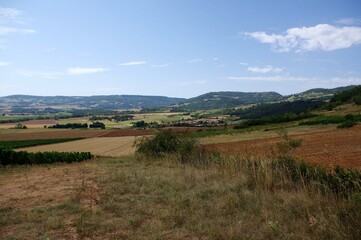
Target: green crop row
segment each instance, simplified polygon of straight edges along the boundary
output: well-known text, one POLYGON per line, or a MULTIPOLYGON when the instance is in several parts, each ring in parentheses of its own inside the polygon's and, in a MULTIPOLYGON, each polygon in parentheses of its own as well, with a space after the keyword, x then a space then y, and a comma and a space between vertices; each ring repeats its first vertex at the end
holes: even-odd
POLYGON ((79 140, 84 138, 64 138, 62 139, 44 139, 26 140, 22 140, 4 141, 0 141, 0 148, 12 148, 10 149, 27 147, 42 145, 50 144, 59 143, 65 142, 79 140))

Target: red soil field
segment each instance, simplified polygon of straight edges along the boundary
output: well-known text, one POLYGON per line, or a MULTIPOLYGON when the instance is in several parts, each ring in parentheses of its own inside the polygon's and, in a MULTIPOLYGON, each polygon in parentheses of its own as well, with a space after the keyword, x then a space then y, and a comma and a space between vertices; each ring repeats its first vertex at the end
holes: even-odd
POLYGON ((131 136, 136 136, 153 135, 154 133, 154 131, 152 130, 147 130, 139 129, 141 130, 131 129, 121 129, 117 130, 111 130, 103 134, 99 135, 99 137, 114 137, 131 136))
MULTIPOLYGON (((311 164, 317 164, 329 168, 339 165, 343 167, 361 169, 361 125, 358 125, 350 129, 342 130, 339 129, 330 131, 296 135, 292 136, 292 139, 301 139, 302 143, 300 147, 293 152, 295 156, 302 159, 311 164)), ((276 144, 283 139, 279 137, 274 138, 260 139, 234 142, 209 144, 204 147, 209 150, 233 155, 250 156, 254 157, 267 155, 272 153, 272 149, 276 149, 276 144)))

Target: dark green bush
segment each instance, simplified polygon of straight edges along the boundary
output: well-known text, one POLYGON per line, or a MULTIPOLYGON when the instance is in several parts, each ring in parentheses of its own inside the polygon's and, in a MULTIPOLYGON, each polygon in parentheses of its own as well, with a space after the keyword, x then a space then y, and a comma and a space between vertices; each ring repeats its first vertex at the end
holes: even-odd
POLYGON ((355 115, 347 114, 349 115, 341 116, 337 115, 329 116, 319 116, 310 120, 303 122, 302 122, 298 125, 313 125, 326 124, 324 125, 331 124, 340 124, 346 121, 352 120, 353 121, 357 122, 361 121, 361 114, 355 115))
POLYGON ((358 124, 357 123, 357 122, 352 120, 348 120, 338 125, 337 128, 343 129, 346 128, 350 128, 358 124))
POLYGON ((149 157, 160 157, 165 156, 171 154, 178 155, 181 159, 182 162, 188 162, 197 149, 198 145, 194 139, 190 138, 183 137, 176 133, 170 130, 161 131, 153 137, 142 137, 137 139, 134 144, 136 148, 136 153, 142 155, 149 157))

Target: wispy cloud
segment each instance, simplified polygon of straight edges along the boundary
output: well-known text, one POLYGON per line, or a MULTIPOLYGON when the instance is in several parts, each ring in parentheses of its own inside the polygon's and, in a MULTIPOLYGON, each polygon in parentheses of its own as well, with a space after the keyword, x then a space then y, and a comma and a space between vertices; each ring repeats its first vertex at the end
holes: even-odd
POLYGON ((154 65, 150 66, 153 68, 164 68, 169 66, 173 64, 174 63, 168 63, 164 64, 154 65))
POLYGON ((340 27, 327 24, 320 24, 312 27, 290 28, 283 34, 268 34, 264 32, 258 32, 244 33, 247 35, 263 43, 271 44, 273 50, 280 52, 289 52, 293 50, 296 52, 317 51, 321 50, 324 51, 329 51, 351 47, 353 45, 361 44, 361 27, 349 26, 340 27))
POLYGON ((199 85, 203 85, 207 83, 207 81, 203 80, 197 80, 193 81, 186 81, 181 83, 182 86, 190 86, 199 85))
POLYGON ((337 20, 336 19, 335 23, 345 25, 360 25, 361 23, 361 18, 342 18, 337 20))
POLYGON ((245 81, 254 81, 275 82, 299 82, 306 83, 306 82, 310 83, 323 84, 346 85, 356 85, 361 84, 361 77, 336 77, 326 78, 314 77, 284 76, 276 75, 274 76, 258 76, 254 77, 240 76, 233 76, 227 77, 228 80, 245 81))
POLYGON ((108 68, 88 68, 78 67, 74 67, 72 68, 68 68, 66 71, 68 74, 73 75, 89 74, 105 72, 111 70, 108 68))
POLYGON ((201 62, 204 60, 200 58, 196 58, 194 59, 189 60, 186 62, 190 63, 194 63, 201 62))
POLYGON ((129 61, 131 62, 127 62, 118 64, 118 65, 123 66, 131 66, 142 65, 148 63, 145 61, 129 61))
POLYGON ((61 72, 51 71, 43 71, 23 70, 19 70, 15 71, 16 76, 17 75, 20 75, 25 77, 34 78, 52 79, 58 79, 60 75, 64 75, 65 74, 61 72))
POLYGON ((74 75, 91 74, 104 72, 109 70, 111 69, 105 68, 92 68, 72 67, 74 68, 69 68, 64 71, 56 71, 36 70, 17 70, 13 73, 24 77, 34 78, 53 79, 57 79, 64 75, 74 75))
POLYGON ((10 22, 19 21, 19 19, 22 14, 23 13, 19 10, 12 8, 4 8, 0 7, 0 23, 2 23, 2 24, 10 22))
POLYGON ((56 48, 44 48, 42 51, 47 53, 56 51, 56 48))
POLYGON ((249 64, 245 62, 240 62, 239 64, 243 66, 247 66, 249 64))
POLYGON ((214 57, 213 59, 214 61, 218 61, 220 59, 218 57, 214 57))
POLYGON ((269 81, 273 82, 290 81, 309 81, 320 80, 317 78, 304 77, 300 77, 284 76, 277 75, 275 76, 254 76, 250 77, 246 76, 231 76, 227 78, 230 80, 249 81, 265 81, 269 82, 269 81))
POLYGON ((17 34, 23 34, 36 33, 36 31, 32 29, 24 29, 16 28, 12 27, 0 26, 0 35, 17 34))
POLYGON ((283 69, 281 68, 275 68, 270 65, 269 65, 265 67, 248 67, 247 70, 254 73, 279 73, 283 71, 283 69))
MULTIPOLYGON (((22 12, 16 9, 12 8, 4 8, 0 7, 0 36, 6 36, 12 34, 29 34, 35 33, 37 32, 33 29, 20 27, 15 26, 18 24, 24 24, 24 22, 22 19, 22 12)), ((6 48, 5 40, 1 39, 0 40, 0 49, 2 49, 6 48)))
POLYGON ((1 61, 0 59, 0 67, 7 66, 11 63, 6 61, 1 61))

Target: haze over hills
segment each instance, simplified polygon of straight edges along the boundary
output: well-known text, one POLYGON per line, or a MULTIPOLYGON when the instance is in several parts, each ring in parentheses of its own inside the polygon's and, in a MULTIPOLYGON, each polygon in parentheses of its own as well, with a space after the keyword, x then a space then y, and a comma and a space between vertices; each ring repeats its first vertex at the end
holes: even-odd
POLYGON ((314 99, 321 100, 326 100, 331 98, 333 94, 340 92, 353 87, 351 86, 329 89, 325 89, 321 88, 313 89, 300 93, 288 96, 284 96, 275 92, 233 92, 229 91, 223 92, 211 92, 190 99, 159 96, 123 95, 119 95, 79 96, 42 96, 20 95, 13 95, 4 97, 0 97, 0 113, 53 113, 66 111, 83 109, 92 110, 122 110, 152 108, 170 107, 174 110, 204 110, 226 108, 232 108, 244 105, 280 101, 310 100, 314 99))

